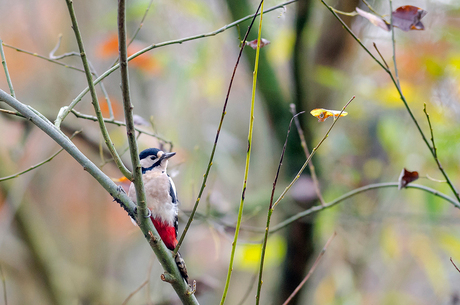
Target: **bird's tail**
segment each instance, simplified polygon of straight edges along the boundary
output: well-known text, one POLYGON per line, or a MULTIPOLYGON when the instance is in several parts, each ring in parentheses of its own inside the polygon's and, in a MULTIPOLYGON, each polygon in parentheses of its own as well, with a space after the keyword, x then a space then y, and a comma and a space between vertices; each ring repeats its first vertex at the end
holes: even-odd
POLYGON ((182 276, 186 282, 188 284, 189 284, 188 279, 188 275, 186 267, 185 262, 181 256, 179 252, 176 254, 175 261, 182 276))

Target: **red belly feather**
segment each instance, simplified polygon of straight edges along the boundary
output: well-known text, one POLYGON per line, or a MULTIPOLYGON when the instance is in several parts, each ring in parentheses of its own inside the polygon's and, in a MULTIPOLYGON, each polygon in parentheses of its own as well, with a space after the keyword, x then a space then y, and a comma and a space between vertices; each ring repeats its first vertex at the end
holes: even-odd
POLYGON ((155 227, 167 248, 173 251, 178 243, 176 236, 176 231, 174 226, 171 226, 159 220, 152 217, 151 218, 151 219, 155 227))

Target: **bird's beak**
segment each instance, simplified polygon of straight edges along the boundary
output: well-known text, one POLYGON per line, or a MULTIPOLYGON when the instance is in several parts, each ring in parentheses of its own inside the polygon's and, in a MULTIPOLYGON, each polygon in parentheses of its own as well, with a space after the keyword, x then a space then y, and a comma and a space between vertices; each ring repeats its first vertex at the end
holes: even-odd
POLYGON ((171 153, 166 153, 163 155, 163 159, 168 159, 172 157, 177 153, 175 152, 169 152, 171 153))

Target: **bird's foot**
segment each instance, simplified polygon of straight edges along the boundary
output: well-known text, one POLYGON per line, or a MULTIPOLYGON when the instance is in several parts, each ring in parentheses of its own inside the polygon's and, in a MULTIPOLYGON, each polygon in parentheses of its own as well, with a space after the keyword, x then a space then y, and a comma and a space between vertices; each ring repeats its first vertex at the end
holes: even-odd
POLYGON ((196 279, 195 281, 194 279, 192 284, 188 284, 187 293, 186 291, 187 295, 190 295, 195 294, 196 290, 196 279))
POLYGON ((117 191, 120 193, 125 193, 126 195, 126 193, 122 186, 118 185, 120 186, 117 186, 117 191))
MULTIPOLYGON (((147 218, 150 218, 152 214, 150 209, 147 208, 148 214, 143 217, 147 218)), ((134 214, 137 215, 138 207, 137 209, 137 205, 134 209, 134 214)))

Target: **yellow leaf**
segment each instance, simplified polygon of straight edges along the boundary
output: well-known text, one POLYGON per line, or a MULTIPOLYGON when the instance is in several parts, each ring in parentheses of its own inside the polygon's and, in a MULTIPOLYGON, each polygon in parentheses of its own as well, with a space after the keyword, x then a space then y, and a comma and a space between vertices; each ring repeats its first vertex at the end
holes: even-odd
MULTIPOLYGON (((260 244, 252 244, 248 245, 242 245, 237 247, 236 254, 236 268, 243 269, 253 271, 258 267, 260 263, 261 253, 262 248, 260 244)), ((286 249, 286 243, 284 239, 279 235, 275 235, 270 237, 268 241, 265 256, 265 262, 264 266, 268 267, 280 264, 285 255, 286 249)))
POLYGON ((334 117, 334 119, 340 116, 346 116, 348 113, 344 111, 344 112, 341 113, 341 111, 324 109, 325 108, 315 108, 317 109, 313 109, 310 113, 315 117, 318 118, 319 122, 323 122, 324 121, 329 117, 334 117))

